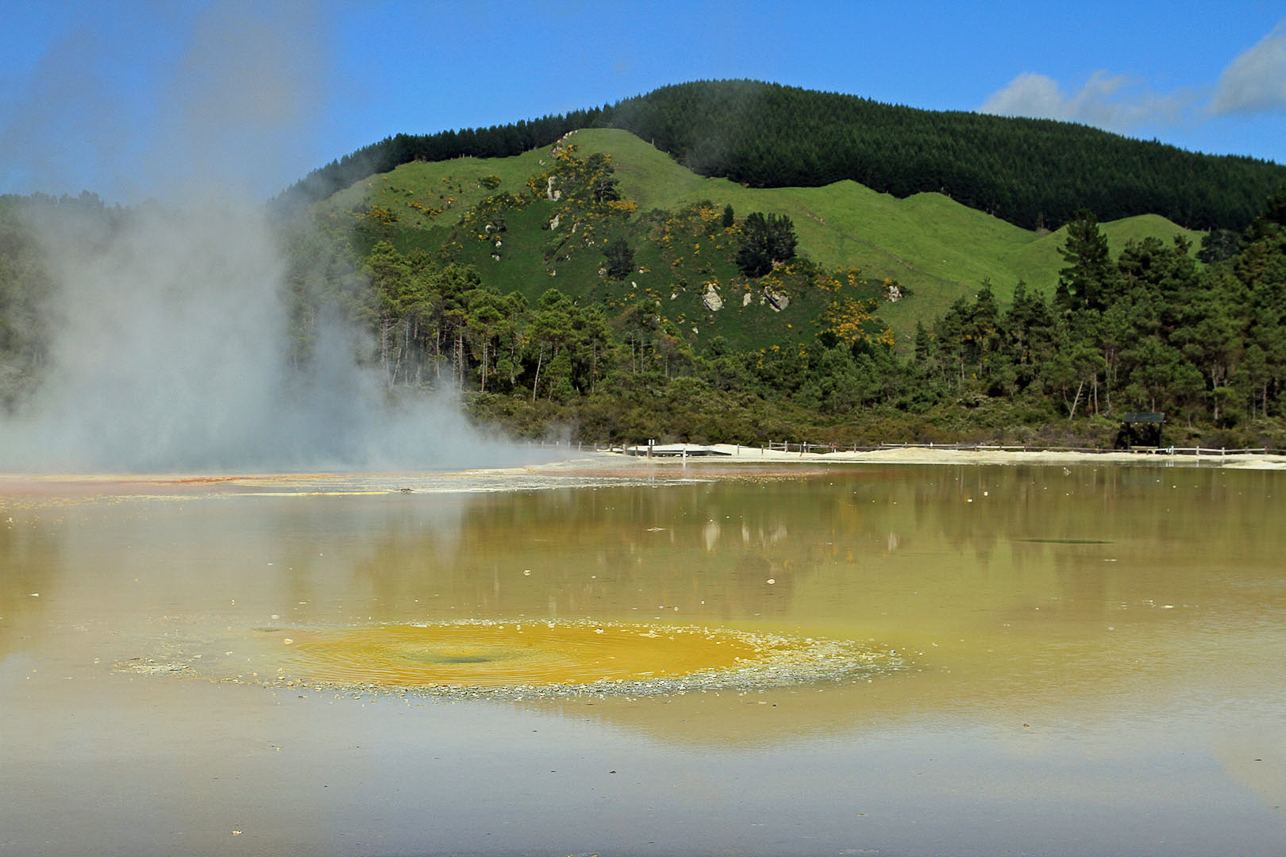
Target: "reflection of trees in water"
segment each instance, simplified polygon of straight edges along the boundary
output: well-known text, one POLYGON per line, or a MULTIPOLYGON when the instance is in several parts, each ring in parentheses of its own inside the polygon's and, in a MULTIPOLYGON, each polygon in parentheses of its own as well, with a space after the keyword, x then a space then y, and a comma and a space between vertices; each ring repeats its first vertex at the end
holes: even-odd
POLYGON ((1159 592, 1175 603, 1200 603, 1210 574, 1239 555, 1264 555, 1268 540, 1282 544, 1276 514, 1262 502, 1280 476, 1273 473, 1115 465, 965 468, 947 478, 923 484, 917 488, 917 527, 938 533, 985 570, 1000 556, 1016 581, 1035 574, 1049 574, 1053 592, 1027 608, 1039 606, 1044 615, 1080 620, 1111 615, 1120 620, 1122 610, 1156 601, 1159 592))
MULTIPOLYGON (((803 478, 615 488, 575 489, 459 497, 458 529, 429 525, 413 514, 380 521, 379 536, 355 570, 380 604, 421 604, 427 613, 452 607, 479 615, 668 617, 711 615, 725 619, 788 614, 800 583, 821 567, 844 566, 857 583, 847 596, 859 597, 863 579, 876 586, 875 576, 888 571, 876 561, 899 551, 937 550, 942 538, 985 570, 999 544, 1023 532, 1062 532, 1069 527, 1060 504, 1050 509, 1051 492, 1045 468, 944 468, 881 468, 803 478)), ((1020 564, 1031 556, 1020 551, 1011 556, 1020 564)), ((1083 494, 1066 504, 1085 503, 1083 494)))
MULTIPOLYGON (((1031 601, 1064 610, 1103 611, 1105 604, 1132 598, 1131 569, 1147 564, 1155 541, 1200 539, 1199 558, 1221 549, 1235 557, 1238 543, 1279 539, 1270 514, 1256 498, 1271 495, 1274 475, 1115 466, 1060 467, 872 467, 787 478, 740 479, 698 484, 585 488, 499 493, 309 499, 275 508, 264 527, 281 532, 277 570, 290 600, 317 605, 324 596, 375 618, 438 619, 473 616, 590 617, 630 619, 717 617, 721 620, 786 616, 806 590, 811 604, 860 604, 875 589, 886 595, 901 586, 949 600, 986 590, 996 610, 1031 601)), ((1172 587, 1176 593, 1199 584, 1200 572, 1184 559, 1172 587)), ((317 618, 336 619, 333 606, 317 607, 317 618)))
POLYGON ((696 614, 726 618, 782 615, 788 611, 798 582, 834 552, 831 535, 817 526, 834 517, 835 498, 801 483, 733 483, 560 490, 460 497, 459 527, 450 534, 451 550, 442 550, 443 535, 411 518, 389 521, 367 556, 355 565, 355 578, 367 582, 380 602, 424 605, 426 613, 454 605, 478 615, 617 616, 650 620, 659 615, 681 621, 696 614))

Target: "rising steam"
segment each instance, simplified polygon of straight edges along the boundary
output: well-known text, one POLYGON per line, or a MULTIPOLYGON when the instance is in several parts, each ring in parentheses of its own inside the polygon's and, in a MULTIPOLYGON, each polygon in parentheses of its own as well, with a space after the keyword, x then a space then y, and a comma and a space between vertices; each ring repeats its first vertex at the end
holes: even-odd
POLYGON ((74 215, 38 225, 40 234, 60 251, 49 256, 58 291, 50 315, 53 331, 51 365, 34 398, 4 425, 0 465, 10 469, 258 469, 458 467, 519 458, 518 450, 481 438, 447 400, 405 399, 394 405, 377 379, 354 362, 354 331, 333 324, 320 335, 312 363, 298 372, 287 361, 287 322, 281 298, 284 264, 262 212, 214 202, 177 211, 152 205, 130 212, 116 229, 74 215))
MULTIPOLYGON (((282 142, 301 135, 300 122, 281 119, 306 115, 317 67, 316 58, 300 57, 300 21, 270 20, 245 3, 215 4, 195 22, 189 49, 157 93, 158 126, 134 145, 155 147, 145 175, 111 180, 117 186, 142 186, 166 203, 146 203, 109 219, 65 211, 29 224, 41 239, 56 286, 46 311, 51 338, 47 364, 37 391, 0 424, 0 468, 23 470, 86 469, 166 470, 461 467, 516 462, 524 456, 518 447, 482 438, 447 399, 390 401, 386 390, 353 359, 355 331, 334 325, 318 336, 312 362, 301 371, 288 362, 288 323, 282 297, 285 263, 261 202, 250 202, 242 180, 283 157, 282 142)), ((64 121, 54 104, 47 122, 64 121)), ((47 81, 36 81, 32 90, 51 89, 47 81)), ((32 151, 30 163, 47 162, 32 151)))

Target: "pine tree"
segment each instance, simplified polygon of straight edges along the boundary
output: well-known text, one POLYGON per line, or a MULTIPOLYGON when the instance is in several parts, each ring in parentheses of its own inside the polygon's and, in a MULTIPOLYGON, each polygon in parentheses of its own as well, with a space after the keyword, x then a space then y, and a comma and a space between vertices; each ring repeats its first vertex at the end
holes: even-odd
POLYGON ((624 280, 634 269, 634 253, 625 238, 618 238, 608 244, 605 250, 606 263, 605 270, 608 277, 615 280, 624 280))
POLYGON ((761 212, 752 212, 746 219, 743 225, 742 243, 736 258, 739 267, 749 277, 760 277, 772 270, 774 264, 794 258, 797 240, 792 221, 785 215, 770 214, 766 216, 761 212))
POLYGON ((1089 209, 1080 209, 1067 228, 1067 242, 1057 251, 1069 265, 1060 271, 1059 288, 1060 297, 1065 293, 1073 306, 1103 310, 1109 301, 1113 271, 1107 238, 1099 229, 1097 217, 1089 209))

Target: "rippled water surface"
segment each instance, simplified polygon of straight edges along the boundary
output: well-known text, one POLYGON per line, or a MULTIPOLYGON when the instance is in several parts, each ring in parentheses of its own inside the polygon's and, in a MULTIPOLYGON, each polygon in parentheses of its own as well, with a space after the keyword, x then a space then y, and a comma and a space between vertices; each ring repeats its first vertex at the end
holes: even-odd
POLYGON ((963 467, 854 465, 823 471, 630 470, 626 476, 564 472, 195 478, 0 477, 0 854, 539 854, 1280 855, 1286 833, 1286 473, 1125 466, 963 467))

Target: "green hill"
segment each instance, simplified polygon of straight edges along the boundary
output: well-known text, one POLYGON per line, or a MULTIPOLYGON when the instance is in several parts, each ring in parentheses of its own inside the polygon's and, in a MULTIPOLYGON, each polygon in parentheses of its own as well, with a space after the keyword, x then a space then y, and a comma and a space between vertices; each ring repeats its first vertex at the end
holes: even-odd
MULTIPOLYGON (((988 278, 998 299, 1007 303, 1020 279, 1032 289, 1052 294, 1063 261, 1056 250, 1065 240, 1062 230, 1042 235, 966 207, 940 194, 917 194, 901 200, 848 181, 812 188, 756 188, 698 175, 627 131, 590 128, 567 135, 579 157, 608 156, 622 199, 637 203, 637 211, 613 223, 601 241, 623 236, 631 242, 642 271, 618 283, 601 276, 602 251, 584 246, 559 263, 549 261, 550 224, 560 205, 547 199, 507 212, 501 246, 476 237, 461 241, 461 220, 468 220, 479 205, 501 193, 521 195, 532 178, 552 168, 555 161, 549 146, 513 157, 409 163, 357 183, 317 206, 323 218, 362 217, 360 232, 366 251, 378 240, 389 240, 403 254, 419 249, 445 260, 474 264, 485 284, 505 293, 519 291, 533 302, 552 285, 572 297, 619 310, 635 298, 652 295, 665 306, 664 318, 681 325, 697 346, 717 334, 739 347, 763 347, 812 338, 827 301, 805 293, 780 312, 761 301, 762 287, 739 276, 727 246, 701 258, 699 246, 663 261, 649 212, 674 213, 707 201, 716 212, 731 204, 738 218, 754 210, 789 215, 799 236, 798 252, 826 270, 859 269, 867 297, 885 296, 884 280, 896 281, 904 297, 881 303, 879 313, 893 328, 901 349, 919 321, 928 325, 959 297, 973 295, 988 278), (725 306, 715 313, 704 306, 703 297, 712 281, 725 306), (372 221, 370 211, 385 212, 384 221, 372 221)), ((1195 247, 1202 237, 1153 214, 1104 224, 1104 229, 1117 252, 1129 240, 1185 234, 1195 247)))
POLYGON ((312 172, 285 193, 279 203, 313 202, 368 177, 414 161, 443 162, 463 157, 504 158, 547 146, 571 131, 595 128, 627 130, 700 176, 723 177, 748 188, 823 187, 847 180, 902 199, 925 193, 942 193, 969 207, 1027 229, 1059 226, 1087 207, 1103 221, 1155 213, 1191 229, 1244 229, 1286 178, 1285 166, 1250 158, 1192 153, 1156 142, 1139 141, 1073 123, 925 110, 882 104, 855 96, 820 92, 753 81, 703 81, 669 86, 611 105, 502 126, 419 135, 400 134, 375 143, 312 172))

